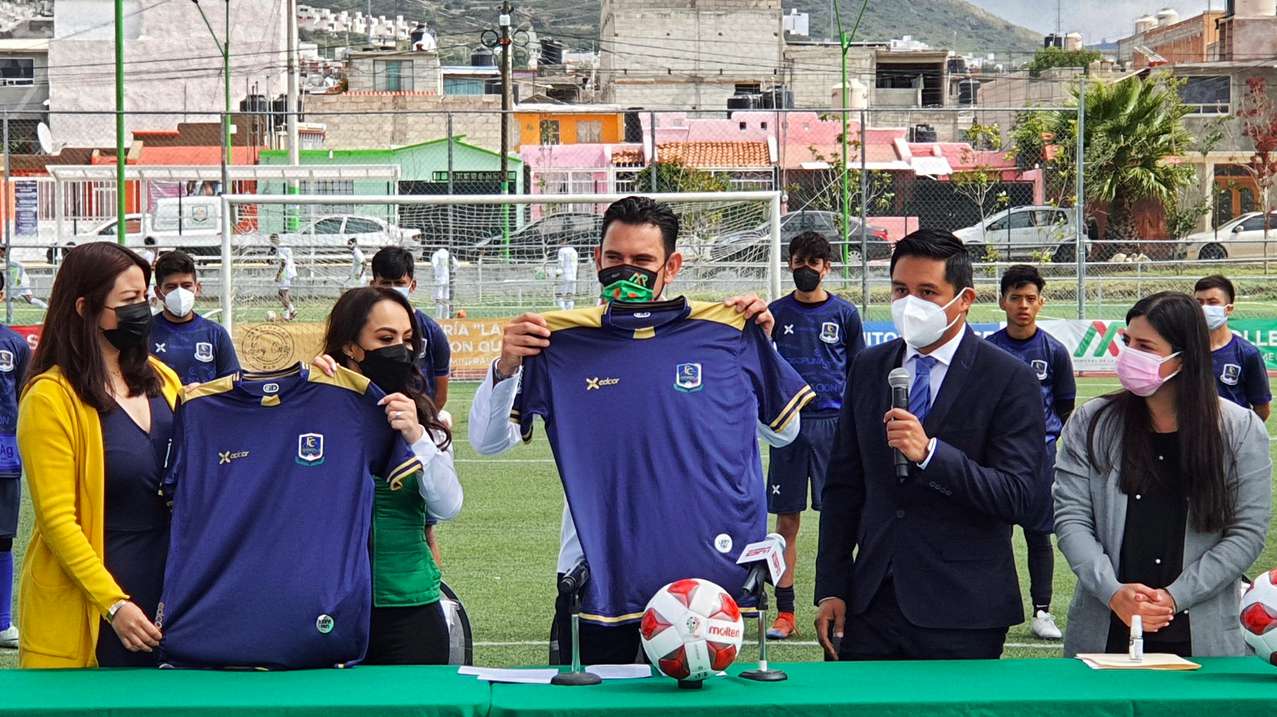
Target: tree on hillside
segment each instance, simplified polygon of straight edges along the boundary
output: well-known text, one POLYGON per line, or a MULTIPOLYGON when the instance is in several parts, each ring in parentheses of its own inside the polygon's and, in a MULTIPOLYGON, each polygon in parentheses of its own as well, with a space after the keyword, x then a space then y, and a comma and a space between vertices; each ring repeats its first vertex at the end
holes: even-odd
MULTIPOLYGON (((1107 205, 1108 222, 1107 239, 1124 242, 1138 240, 1134 209, 1139 201, 1155 199, 1165 207, 1172 203, 1180 190, 1193 182, 1193 167, 1174 160, 1191 150, 1192 140, 1182 121, 1189 111, 1179 97, 1177 82, 1162 73, 1149 77, 1130 77, 1114 83, 1087 83, 1086 92, 1084 150, 1084 200, 1090 205, 1107 205)), ((1071 200, 1076 176, 1077 110, 1061 110, 1051 113, 1050 124, 1057 150, 1049 164, 1058 174, 1059 187, 1066 188, 1071 200)))

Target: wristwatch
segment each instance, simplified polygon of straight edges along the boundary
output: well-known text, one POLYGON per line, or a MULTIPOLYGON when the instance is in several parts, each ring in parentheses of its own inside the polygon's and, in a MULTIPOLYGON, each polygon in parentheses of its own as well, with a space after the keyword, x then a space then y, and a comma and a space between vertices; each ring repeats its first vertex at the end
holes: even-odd
POLYGON ((110 606, 106 617, 106 621, 111 624, 119 610, 129 602, 126 600, 120 600, 110 606))

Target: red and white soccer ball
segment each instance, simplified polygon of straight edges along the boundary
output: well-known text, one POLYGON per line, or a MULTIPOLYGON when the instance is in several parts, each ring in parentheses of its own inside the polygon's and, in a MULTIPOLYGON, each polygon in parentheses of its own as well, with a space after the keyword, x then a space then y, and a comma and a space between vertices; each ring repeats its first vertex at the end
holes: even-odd
POLYGON ((648 603, 641 621, 641 642, 648 659, 662 674, 678 680, 701 681, 726 668, 733 662, 739 652, 744 634, 744 626, 740 610, 732 596, 720 586, 703 579, 683 579, 667 585, 660 589, 648 603))
POLYGON ((1273 569, 1258 576, 1241 598, 1240 621, 1245 642, 1255 651, 1257 657, 1270 664, 1277 666, 1273 659, 1277 653, 1277 569, 1273 569))

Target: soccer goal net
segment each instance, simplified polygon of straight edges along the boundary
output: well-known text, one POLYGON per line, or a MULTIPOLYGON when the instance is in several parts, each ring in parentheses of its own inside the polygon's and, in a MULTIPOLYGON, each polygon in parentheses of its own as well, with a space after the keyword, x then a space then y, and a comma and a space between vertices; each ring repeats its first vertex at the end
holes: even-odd
MULTIPOLYGON (((384 246, 402 247, 412 255, 416 289, 411 301, 434 318, 506 318, 528 310, 546 311, 563 305, 588 306, 599 300, 593 253, 600 242, 604 209, 622 195, 268 195, 233 194, 222 197, 224 221, 219 245, 206 252, 205 296, 219 298, 222 323, 257 325, 277 321, 322 324, 339 293, 372 280, 372 257, 384 246)), ((782 256, 779 192, 647 194, 669 205, 681 221, 677 248, 686 258, 673 290, 694 299, 715 299, 749 290, 773 299, 779 294, 782 256)))

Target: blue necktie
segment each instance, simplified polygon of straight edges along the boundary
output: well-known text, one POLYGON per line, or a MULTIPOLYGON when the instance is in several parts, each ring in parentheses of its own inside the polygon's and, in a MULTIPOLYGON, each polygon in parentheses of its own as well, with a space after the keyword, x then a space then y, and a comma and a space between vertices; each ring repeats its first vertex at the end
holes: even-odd
POLYGON ((909 412, 915 416, 920 422, 924 422, 929 412, 931 405, 930 373, 937 360, 931 356, 918 355, 913 358, 915 366, 915 377, 909 393, 909 412))

